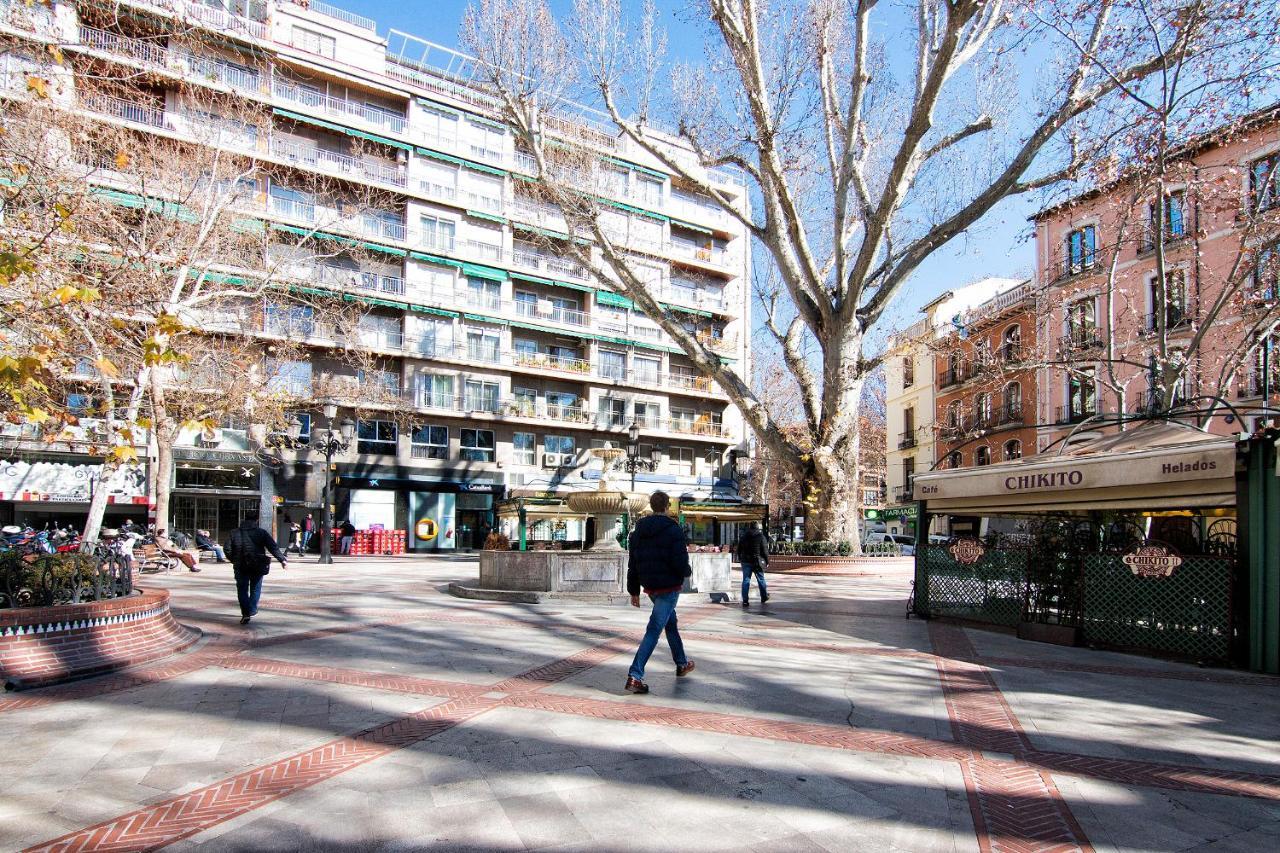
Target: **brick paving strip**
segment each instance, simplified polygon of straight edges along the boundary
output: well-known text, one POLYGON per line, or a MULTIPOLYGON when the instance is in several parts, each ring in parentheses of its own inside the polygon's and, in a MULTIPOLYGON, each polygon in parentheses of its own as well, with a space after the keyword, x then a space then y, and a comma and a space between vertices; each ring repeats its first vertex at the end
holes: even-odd
MULTIPOLYGON (((1048 772, 1022 763, 1011 767, 1007 761, 996 761, 980 755, 963 758, 960 764, 980 848, 984 853, 1010 851, 1092 851, 1091 845, 1048 772)), ((977 655, 962 628, 930 621, 928 634, 939 657, 935 659, 955 740, 980 752, 1002 753, 1018 758, 1032 751, 1032 745, 987 668, 971 661, 977 655)))

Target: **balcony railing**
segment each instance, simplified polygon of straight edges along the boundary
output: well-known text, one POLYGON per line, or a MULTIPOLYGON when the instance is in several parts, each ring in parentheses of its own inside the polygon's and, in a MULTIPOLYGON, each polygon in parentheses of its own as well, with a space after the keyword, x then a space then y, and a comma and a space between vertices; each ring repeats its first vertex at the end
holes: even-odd
POLYGON ((164 108, 143 104, 104 94, 88 93, 81 93, 78 98, 85 109, 133 123, 158 128, 166 128, 166 116, 164 108))
MULTIPOLYGON (((1193 320, 1192 314, 1188 309, 1174 306, 1168 306, 1163 313, 1163 317, 1166 331, 1179 330, 1191 327, 1193 320)), ((1149 334, 1155 334, 1158 330, 1158 324, 1161 318, 1161 311, 1148 312, 1146 319, 1145 331, 1149 334)))
POLYGON ((313 282, 325 285, 363 290, 395 295, 402 295, 406 293, 405 281, 402 277, 370 271, 345 268, 330 264, 320 264, 315 267, 309 277, 313 282))
POLYGON ((352 12, 347 11, 317 0, 310 0, 307 6, 311 11, 340 20, 361 29, 376 31, 377 27, 375 20, 352 12))
POLYGON ((403 134, 408 126, 405 117, 387 110, 354 101, 333 97, 280 80, 274 80, 272 86, 272 93, 277 97, 334 117, 359 120, 397 134, 403 134))
POLYGON ((1010 426, 1024 423, 1023 416, 1022 405, 1007 405, 999 408, 994 414, 992 426, 1010 426))
POLYGON ((1081 326, 1070 329, 1068 333, 1060 338, 1060 349, 1064 352, 1078 352, 1097 348, 1102 346, 1101 334, 1095 326, 1081 326))
POLYGON ((591 365, 589 361, 580 358, 563 356, 540 352, 535 353, 523 352, 514 352, 513 357, 513 365, 517 367, 545 369, 578 374, 591 374, 591 365))
POLYGON ((271 209, 274 213, 307 222, 316 222, 316 205, 314 201, 310 201, 272 195, 270 199, 271 209))
POLYGON ((917 436, 914 429, 900 434, 898 445, 899 450, 911 449, 917 445, 917 436))
POLYGON ((365 158, 360 158, 328 151, 281 138, 274 138, 271 142, 271 153, 278 158, 299 163, 334 174, 359 177, 378 183, 399 187, 407 187, 407 178, 404 167, 391 163, 384 163, 365 158))
POLYGON ((1094 273, 1101 269, 1101 260, 1096 252, 1086 257, 1080 258, 1060 257, 1055 260, 1053 266, 1053 274, 1054 280, 1060 280, 1079 275, 1094 273))
POLYGON ((895 503, 909 503, 914 500, 913 489, 909 486, 903 486, 895 489, 893 493, 895 503))
POLYGON ((238 33, 259 39, 265 39, 267 35, 267 24, 263 21, 249 18, 193 0, 138 0, 140 4, 164 11, 207 28, 221 31, 238 33))
POLYGON ((1078 409, 1071 406, 1058 406, 1055 411, 1055 423, 1060 424, 1077 424, 1097 414, 1096 404, 1078 409))
MULTIPOLYGON (((513 306, 516 315, 532 319, 565 324, 580 327, 588 327, 590 323, 590 316, 584 312, 543 303, 533 303, 516 301, 513 306)), ((512 303, 502 303, 499 307, 504 309, 512 303)))
POLYGON ((962 365, 953 368, 949 368, 941 373, 939 380, 939 388, 946 388, 961 384, 969 378, 969 372, 967 366, 962 365))

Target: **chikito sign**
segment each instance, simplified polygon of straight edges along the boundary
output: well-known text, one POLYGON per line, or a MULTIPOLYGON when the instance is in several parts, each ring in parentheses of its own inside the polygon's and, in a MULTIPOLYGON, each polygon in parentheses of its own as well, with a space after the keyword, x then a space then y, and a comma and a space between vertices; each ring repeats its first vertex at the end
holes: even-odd
POLYGON ((1169 577, 1182 564, 1182 557, 1170 547, 1162 544, 1141 545, 1121 558, 1135 576, 1142 577, 1169 577))
POLYGON ((972 538, 961 538, 952 543, 949 548, 949 553, 956 562, 965 565, 973 565, 981 559, 985 553, 985 547, 979 540, 972 538))

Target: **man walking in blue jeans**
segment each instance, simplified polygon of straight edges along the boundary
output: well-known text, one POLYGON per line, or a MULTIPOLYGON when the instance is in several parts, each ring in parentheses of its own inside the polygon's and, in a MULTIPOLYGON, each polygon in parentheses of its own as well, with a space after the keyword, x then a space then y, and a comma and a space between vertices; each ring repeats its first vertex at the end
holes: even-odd
POLYGON ((676 611, 679 595, 685 580, 691 573, 685 536, 680 526, 666 514, 670 503, 669 495, 659 490, 651 495, 649 504, 654 514, 640 519, 630 537, 627 586, 632 606, 639 607, 641 588, 651 599, 653 607, 644 635, 629 671, 624 691, 637 694, 647 694, 650 688, 643 681, 645 667, 657 644, 659 635, 665 632, 676 667, 676 676, 683 677, 694 669, 694 662, 687 658, 678 629, 676 611))

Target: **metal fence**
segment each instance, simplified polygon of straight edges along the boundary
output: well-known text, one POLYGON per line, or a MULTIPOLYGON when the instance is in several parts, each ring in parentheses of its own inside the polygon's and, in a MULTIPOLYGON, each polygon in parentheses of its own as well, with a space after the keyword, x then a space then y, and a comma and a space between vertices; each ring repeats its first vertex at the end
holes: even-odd
POLYGON ((96 554, 36 554, 11 551, 0 554, 0 609, 22 607, 47 607, 96 601, 126 596, 132 593, 132 573, 129 563, 117 554, 104 547, 96 554))
POLYGON ((1018 623, 1022 615, 1028 552, 1019 550, 988 551, 982 560, 972 565, 959 564, 944 546, 927 546, 916 559, 924 561, 925 583, 917 586, 917 608, 927 615, 960 618, 1012 627, 1018 623))

